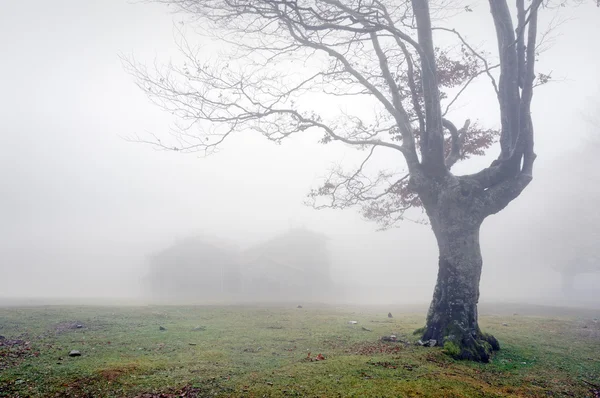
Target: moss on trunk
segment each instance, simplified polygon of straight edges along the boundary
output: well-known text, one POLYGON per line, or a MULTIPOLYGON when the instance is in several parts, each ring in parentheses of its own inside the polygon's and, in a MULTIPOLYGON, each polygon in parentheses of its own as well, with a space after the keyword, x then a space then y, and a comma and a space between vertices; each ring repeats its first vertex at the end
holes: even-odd
POLYGON ((499 349, 499 342, 492 336, 481 332, 478 323, 477 305, 479 298, 479 287, 482 265, 482 260, 479 242, 479 226, 474 227, 468 224, 445 225, 440 223, 432 223, 438 242, 440 252, 438 276, 433 298, 428 314, 426 326, 422 336, 423 340, 435 339, 438 345, 444 346, 447 353, 455 358, 484 362, 489 361, 493 351, 499 349))

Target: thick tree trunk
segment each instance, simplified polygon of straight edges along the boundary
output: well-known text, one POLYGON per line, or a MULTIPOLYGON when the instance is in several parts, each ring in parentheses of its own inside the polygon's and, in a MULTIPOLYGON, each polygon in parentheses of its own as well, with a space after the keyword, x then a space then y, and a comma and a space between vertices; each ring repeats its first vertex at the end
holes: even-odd
POLYGON ((482 260, 479 239, 479 226, 461 225, 447 225, 431 222, 439 245, 439 270, 433 298, 428 314, 426 328, 423 335, 424 340, 434 339, 456 358, 488 362, 492 351, 500 349, 496 339, 480 331, 477 316, 477 305, 479 297, 479 285, 482 267, 482 260))
POLYGON ((447 175, 446 177, 431 184, 429 190, 423 189, 421 197, 430 220, 432 228, 437 240, 439 252, 439 267, 437 281, 425 328, 422 336, 423 340, 436 340, 436 344, 443 346, 447 352, 456 358, 488 362, 492 351, 500 349, 496 339, 481 332, 478 323, 477 306, 479 298, 479 285, 483 262, 480 249, 479 235, 480 227, 488 212, 484 190, 470 179, 447 175))

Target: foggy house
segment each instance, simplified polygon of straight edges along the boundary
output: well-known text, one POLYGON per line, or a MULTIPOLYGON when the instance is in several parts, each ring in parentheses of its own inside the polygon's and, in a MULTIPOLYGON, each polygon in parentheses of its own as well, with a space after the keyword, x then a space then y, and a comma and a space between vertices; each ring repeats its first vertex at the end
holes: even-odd
POLYGON ((309 298, 321 298, 327 295, 332 288, 330 251, 327 246, 328 237, 303 228, 298 228, 289 231, 263 243, 246 250, 241 257, 242 283, 242 293, 245 297, 264 300, 279 300, 309 298))
POLYGON ((164 300, 216 299, 229 296, 239 291, 240 283, 238 252, 234 247, 220 242, 216 242, 198 238, 190 238, 178 242, 151 257, 149 266, 150 270, 147 280, 147 285, 153 298, 164 300))

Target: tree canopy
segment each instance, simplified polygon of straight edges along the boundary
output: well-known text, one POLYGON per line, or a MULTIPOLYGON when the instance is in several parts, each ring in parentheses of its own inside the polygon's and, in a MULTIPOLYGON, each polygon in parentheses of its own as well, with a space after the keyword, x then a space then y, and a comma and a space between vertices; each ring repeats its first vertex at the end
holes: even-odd
MULTIPOLYGON (((196 29, 224 46, 215 60, 180 36, 179 47, 185 58, 183 63, 148 68, 132 59, 125 59, 126 66, 152 100, 175 115, 182 121, 173 132, 174 141, 165 142, 158 137, 142 140, 165 149, 187 152, 193 151, 214 152, 225 139, 234 134, 253 130, 276 142, 309 129, 321 130, 323 144, 338 141, 366 151, 365 159, 356 170, 333 169, 321 186, 309 193, 310 203, 317 208, 360 206, 363 216, 390 228, 403 218, 406 210, 422 205, 420 196, 410 184, 409 172, 422 168, 444 174, 459 160, 482 154, 501 137, 501 153, 496 162, 473 176, 483 187, 517 195, 530 178, 534 156, 531 123, 528 115, 534 86, 547 80, 547 75, 535 75, 537 16, 542 1, 518 1, 516 28, 506 1, 489 2, 500 48, 497 64, 488 62, 489 55, 478 51, 455 29, 444 26, 454 13, 471 11, 469 7, 457 6, 448 1, 365 1, 329 0, 323 1, 161 0, 192 17, 196 29), (502 115, 500 130, 484 127, 469 120, 451 121, 449 114, 457 99, 478 76, 490 80, 490 94, 498 96, 502 115), (407 170, 390 168, 366 171, 374 152, 383 148, 403 154, 407 170), (360 101, 369 111, 359 115, 319 110, 319 105, 333 102, 360 101), (435 46, 433 34, 447 34, 454 43, 446 47, 435 46)), ((498 211, 507 201, 489 191, 490 213, 498 211)))

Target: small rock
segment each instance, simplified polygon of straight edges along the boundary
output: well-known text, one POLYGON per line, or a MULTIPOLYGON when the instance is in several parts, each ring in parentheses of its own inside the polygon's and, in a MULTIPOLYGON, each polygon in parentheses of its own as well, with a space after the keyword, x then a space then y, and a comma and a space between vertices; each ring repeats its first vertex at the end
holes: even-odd
POLYGON ((194 331, 205 331, 206 329, 206 327, 204 326, 196 326, 196 327, 191 330, 194 331))
POLYGON ((392 314, 391 313, 390 311, 388 314, 388 318, 393 318, 392 314))
POLYGON ((358 321, 348 321, 348 324, 354 325, 358 323, 358 321))
POLYGON ((302 305, 298 305, 297 308, 300 309, 304 307, 302 305))
POLYGON ((502 326, 509 326, 508 323, 502 323, 502 326))
POLYGON ((167 329, 165 327, 161 326, 159 326, 159 330, 162 331, 166 331, 167 329))
POLYGON ((190 346, 195 346, 198 344, 196 343, 189 343, 190 346))
POLYGON ((431 340, 424 341, 420 340, 418 341, 418 345, 426 347, 432 347, 436 346, 437 342, 437 340, 433 339, 429 339, 431 340))
POLYGON ((80 351, 76 350, 72 350, 69 352, 69 356, 72 357, 76 357, 81 356, 81 355, 80 351))
POLYGON ((388 336, 383 336, 381 339, 381 341, 390 342, 397 342, 397 336, 395 335, 392 335, 388 336))
POLYGON ((82 324, 77 324, 76 327, 78 329, 80 329, 84 327, 82 324))
POLYGON ((587 325, 583 325, 582 328, 586 329, 589 327, 587 325))
POLYGON ((372 329, 367 328, 363 326, 361 329, 364 331, 372 332, 372 329))

